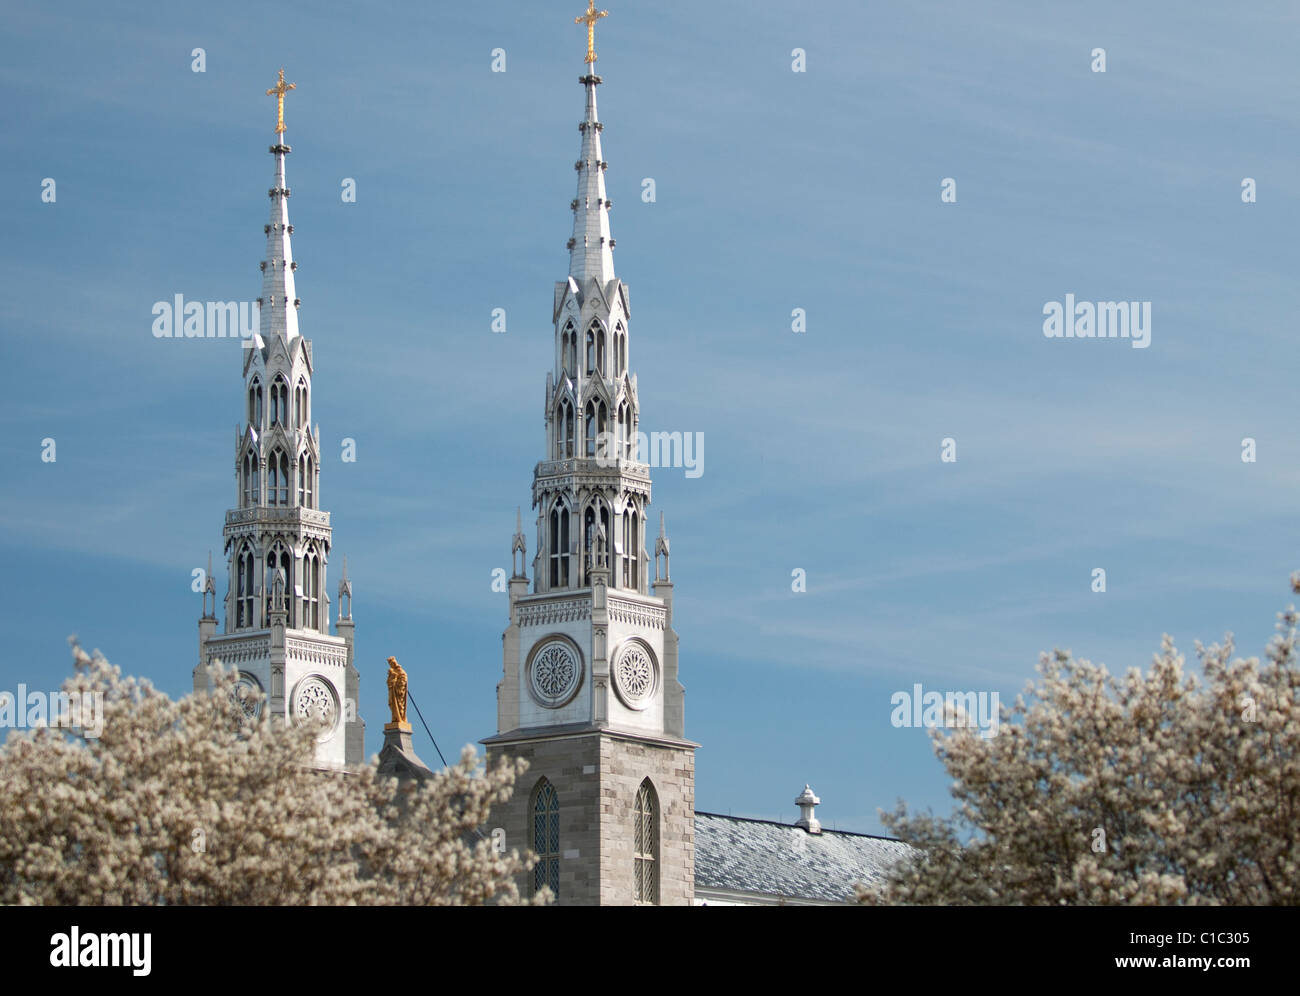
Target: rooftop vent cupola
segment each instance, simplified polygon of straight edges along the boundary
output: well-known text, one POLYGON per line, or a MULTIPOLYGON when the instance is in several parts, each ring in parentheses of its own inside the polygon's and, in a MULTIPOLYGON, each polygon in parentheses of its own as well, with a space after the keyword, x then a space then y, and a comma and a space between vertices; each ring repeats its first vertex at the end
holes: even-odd
POLYGON ((820 798, 815 795, 808 784, 805 784, 803 791, 794 801, 800 810, 800 818, 796 822, 796 826, 803 827, 809 834, 821 834, 821 823, 815 818, 814 807, 820 804, 820 798))

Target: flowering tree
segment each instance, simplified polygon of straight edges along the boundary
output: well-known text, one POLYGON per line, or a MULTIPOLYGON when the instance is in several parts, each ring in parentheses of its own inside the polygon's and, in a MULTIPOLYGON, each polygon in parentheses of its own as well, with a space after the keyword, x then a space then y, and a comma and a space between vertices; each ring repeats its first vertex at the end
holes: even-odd
POLYGON ((524 762, 479 772, 474 748, 466 746, 457 764, 419 784, 380 776, 373 765, 345 773, 311 769, 315 730, 249 717, 235 695, 237 674, 215 670, 214 693, 171 700, 143 680, 122 677, 119 669, 73 645, 77 673, 62 686, 67 693, 102 695, 102 731, 90 737, 48 727, 10 735, 0 753, 0 904, 473 904, 518 902, 516 879, 534 860, 478 834, 492 807, 508 798, 524 762))
MULTIPOLYGON (((1042 656, 1039 679, 1003 716, 999 734, 987 740, 969 727, 934 737, 936 752, 952 777, 956 807, 950 820, 908 813, 904 804, 884 818, 891 831, 920 850, 916 861, 900 863, 880 888, 858 890, 859 902, 939 904, 1295 904, 1300 902, 1300 675, 1296 655, 1297 614, 1293 606, 1279 616, 1278 634, 1267 650, 1267 661, 1232 659, 1232 640, 1209 648, 1196 645, 1206 681, 1184 674, 1184 661, 1167 635, 1147 674, 1131 669, 1121 677, 1062 651, 1042 656)), ((1300 593, 1300 575, 1295 575, 1291 587, 1300 593)))

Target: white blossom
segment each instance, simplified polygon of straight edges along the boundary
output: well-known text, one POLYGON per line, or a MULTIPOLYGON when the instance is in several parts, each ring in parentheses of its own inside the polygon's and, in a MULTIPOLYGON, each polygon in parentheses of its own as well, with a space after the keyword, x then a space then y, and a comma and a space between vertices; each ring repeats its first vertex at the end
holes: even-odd
POLYGON ((232 694, 237 674, 214 668, 214 693, 172 699, 73 644, 76 673, 63 688, 103 694, 103 723, 100 737, 85 740, 54 727, 11 732, 0 753, 0 904, 118 905, 129 904, 295 905, 322 904, 507 904, 519 902, 516 880, 536 859, 513 850, 499 854, 484 827, 492 807, 508 799, 523 761, 480 771, 475 748, 466 745, 458 763, 420 784, 378 775, 375 764, 344 773, 311 768, 314 730, 268 719, 249 719, 232 694))
POLYGON ((1167 635, 1146 674, 1132 668, 1120 677, 1062 650, 1040 658, 1039 677, 1002 715, 999 735, 987 739, 970 730, 932 731, 937 755, 953 779, 954 815, 910 814, 904 804, 883 818, 892 831, 919 851, 916 861, 900 863, 880 888, 858 890, 859 902, 923 904, 1300 904, 1300 671, 1296 656, 1296 611, 1279 614, 1278 635, 1268 649, 1267 661, 1232 659, 1233 641, 1207 648, 1196 645, 1205 680, 1184 674, 1184 661, 1167 635))

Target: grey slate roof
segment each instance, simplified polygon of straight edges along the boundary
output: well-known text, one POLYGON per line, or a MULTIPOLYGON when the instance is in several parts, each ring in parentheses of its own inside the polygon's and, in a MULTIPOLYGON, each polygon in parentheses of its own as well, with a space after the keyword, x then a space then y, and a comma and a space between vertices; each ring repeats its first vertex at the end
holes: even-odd
POLYGON ((909 846, 897 840, 826 829, 814 836, 798 826, 715 814, 695 812, 695 885, 697 893, 710 889, 825 902, 853 902, 855 882, 878 882, 888 866, 911 853, 909 846))

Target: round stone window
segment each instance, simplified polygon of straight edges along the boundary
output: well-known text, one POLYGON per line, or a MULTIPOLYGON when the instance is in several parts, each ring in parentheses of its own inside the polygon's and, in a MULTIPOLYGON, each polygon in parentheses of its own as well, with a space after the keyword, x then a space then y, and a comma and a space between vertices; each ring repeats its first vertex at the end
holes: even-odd
POLYGON ((293 697, 292 714, 298 724, 311 724, 319 727, 318 742, 323 742, 333 737, 339 716, 339 707, 337 694, 332 685, 322 677, 311 675, 299 682, 293 697))
POLYGON ((582 663, 574 647, 565 640, 552 639, 540 645, 534 652, 528 669, 529 681, 533 695, 541 704, 549 708, 557 708, 568 702, 578 690, 582 674, 582 663))
POLYGON ((642 710, 649 705, 657 686, 657 665, 649 648, 638 640, 627 643, 618 656, 613 671, 615 688, 622 702, 631 709, 642 710))
POLYGON ((231 696, 246 718, 250 720, 255 720, 261 717, 264 701, 262 695, 262 686, 255 676, 245 671, 241 671, 231 690, 231 696))

